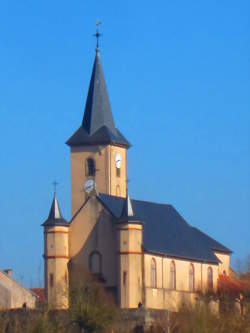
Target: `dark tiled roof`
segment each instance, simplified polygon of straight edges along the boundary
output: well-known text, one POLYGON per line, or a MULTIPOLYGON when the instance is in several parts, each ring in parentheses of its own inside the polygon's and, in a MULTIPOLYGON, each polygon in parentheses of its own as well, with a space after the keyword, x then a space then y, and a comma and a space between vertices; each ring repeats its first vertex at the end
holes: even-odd
POLYGON ((69 224, 63 217, 61 213, 58 201, 55 195, 54 196, 50 210, 49 215, 47 219, 42 225, 43 226, 69 226, 69 224))
POLYGON ((89 135, 87 131, 81 126, 66 143, 70 146, 96 145, 111 144, 121 146, 130 147, 130 144, 121 133, 117 130, 115 135, 108 127, 104 126, 103 126, 92 135, 89 135))
POLYGON ((99 52, 96 52, 96 55, 92 72, 85 108, 84 115, 81 127, 80 127, 66 143, 70 146, 88 145, 99 144, 107 144, 111 143, 115 145, 119 145, 129 147, 129 142, 125 138, 115 127, 105 81, 101 64, 99 52))
MULTIPOLYGON (((176 257, 214 263, 218 263, 218 258, 214 255, 213 250, 228 253, 232 252, 224 246, 202 232, 198 229, 190 226, 175 209, 173 206, 166 204, 161 204, 136 200, 131 200, 135 217, 143 222, 143 246, 145 251, 168 255, 172 257, 176 257)), ((121 215, 125 199, 113 196, 103 194, 99 194, 99 199, 115 218, 119 219, 121 215)))

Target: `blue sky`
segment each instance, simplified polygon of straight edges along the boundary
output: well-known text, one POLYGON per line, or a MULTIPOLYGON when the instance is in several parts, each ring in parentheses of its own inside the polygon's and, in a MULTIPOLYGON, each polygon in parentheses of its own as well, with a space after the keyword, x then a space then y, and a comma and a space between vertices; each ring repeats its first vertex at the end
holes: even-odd
POLYGON ((233 264, 237 258, 243 258, 250 253, 250 119, 249 40, 250 34, 249 21, 250 1, 213 0, 207 1, 164 0, 154 1, 103 1, 89 0, 61 1, 1 0, 0 5, 0 78, 1 184, 0 188, 1 230, 0 236, 1 268, 13 267, 15 277, 29 286, 39 285, 42 278, 43 229, 39 226, 47 217, 52 197, 52 183, 55 179, 59 182, 58 197, 65 217, 70 218, 70 178, 69 149, 64 143, 79 125, 81 121, 94 57, 95 41, 93 37, 96 19, 102 20, 101 57, 116 125, 134 145, 128 152, 128 167, 130 194, 135 198, 173 204, 189 223, 201 229, 233 250, 233 264))

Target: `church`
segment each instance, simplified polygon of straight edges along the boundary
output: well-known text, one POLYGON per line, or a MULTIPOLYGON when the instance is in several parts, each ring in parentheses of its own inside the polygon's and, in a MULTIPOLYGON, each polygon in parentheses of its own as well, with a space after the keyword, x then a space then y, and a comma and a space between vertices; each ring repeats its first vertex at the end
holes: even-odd
POLYGON ((71 173, 71 221, 66 221, 63 217, 55 194, 48 217, 42 225, 44 229, 44 257, 45 291, 48 304, 55 309, 67 309, 69 302, 68 292, 76 276, 87 273, 92 275, 112 293, 118 306, 123 309, 135 309, 142 306, 148 309, 164 309, 176 312, 183 302, 194 303, 197 293, 216 292, 220 276, 228 276, 230 272, 230 250, 197 228, 190 226, 171 204, 162 204, 134 199, 130 199, 128 192, 127 171, 127 152, 131 144, 116 127, 114 121, 101 63, 99 48, 97 46, 82 122, 77 130, 66 142, 70 149, 71 173))

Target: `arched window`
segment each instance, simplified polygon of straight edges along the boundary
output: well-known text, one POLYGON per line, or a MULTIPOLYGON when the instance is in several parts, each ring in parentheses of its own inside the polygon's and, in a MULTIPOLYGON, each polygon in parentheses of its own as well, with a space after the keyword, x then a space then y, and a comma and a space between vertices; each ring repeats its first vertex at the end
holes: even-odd
POLYGON ((54 287, 54 274, 52 273, 50 273, 50 286, 51 288, 54 287))
POLYGON ((190 292, 194 292, 194 268, 193 264, 190 264, 189 271, 189 290, 190 292))
POLYGON ((116 176, 119 177, 121 176, 121 169, 120 168, 116 168, 116 176))
POLYGON ((120 196, 121 194, 120 186, 118 184, 116 187, 116 196, 120 196))
POLYGON ((213 290, 213 271, 211 267, 208 267, 207 276, 208 290, 211 291, 213 290))
POLYGON ((154 258, 152 258, 151 263, 151 286, 152 288, 156 288, 157 287, 156 272, 156 262, 154 258))
POLYGON ((126 286, 127 284, 127 272, 125 271, 123 271, 123 285, 126 286))
POLYGON ((172 261, 170 267, 170 289, 175 290, 176 288, 176 269, 174 261, 172 261))
POLYGON ((95 163, 94 159, 90 158, 89 158, 86 160, 85 171, 86 176, 95 176, 95 163))
POLYGON ((101 254, 97 251, 95 251, 91 253, 89 257, 89 268, 91 273, 96 274, 101 274, 101 254))

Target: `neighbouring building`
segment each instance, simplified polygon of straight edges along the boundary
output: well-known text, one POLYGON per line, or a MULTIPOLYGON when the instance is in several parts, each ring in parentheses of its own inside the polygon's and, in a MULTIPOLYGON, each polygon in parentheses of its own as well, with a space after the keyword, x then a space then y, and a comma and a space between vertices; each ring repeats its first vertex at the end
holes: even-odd
POLYGON ((197 292, 216 292, 220 275, 229 275, 231 250, 198 229, 189 225, 171 204, 163 204, 138 200, 129 198, 127 182, 127 152, 130 147, 130 143, 115 126, 101 64, 99 49, 97 47, 82 124, 66 143, 70 148, 71 170, 71 200, 72 218, 67 222, 62 216, 56 196, 54 196, 48 219, 43 223, 44 235, 45 292, 47 300, 53 308, 68 308, 68 290, 77 275, 89 272, 99 279, 107 289, 113 293, 120 308, 136 308, 142 304, 145 308, 177 311, 182 302, 194 302, 197 292))
POLYGON ((4 270, 0 272, 0 309, 3 310, 21 308, 23 307, 28 308, 35 308, 37 299, 36 295, 30 290, 25 288, 17 282, 12 278, 12 270, 4 270))

